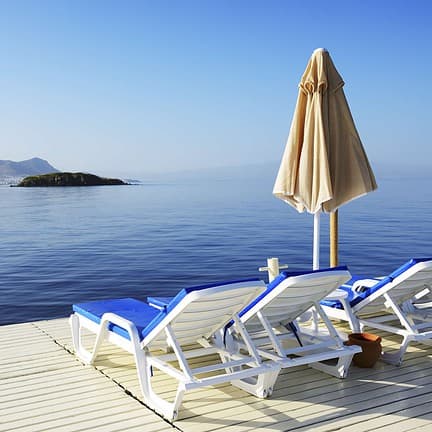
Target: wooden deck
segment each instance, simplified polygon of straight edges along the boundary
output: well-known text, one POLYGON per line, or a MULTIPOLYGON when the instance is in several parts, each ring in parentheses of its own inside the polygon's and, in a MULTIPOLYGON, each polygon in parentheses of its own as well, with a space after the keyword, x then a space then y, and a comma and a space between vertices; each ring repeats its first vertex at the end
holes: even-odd
MULTIPOLYGON (((271 398, 261 401, 230 385, 223 385, 187 393, 180 414, 180 418, 173 426, 142 404, 132 356, 110 345, 106 345, 96 367, 84 366, 72 353, 70 333, 67 318, 0 327, 0 431, 105 431, 174 431, 195 432, 218 431, 228 432, 263 431, 333 431, 354 432, 377 431, 381 432, 418 431, 423 432, 432 431, 432 347, 417 345, 410 347, 401 368, 379 362, 373 369, 360 369, 352 366, 348 379, 339 380, 307 367, 299 367, 284 371, 279 376, 275 390, 271 398)), ((168 395, 174 391, 172 384, 161 377, 159 384, 162 391, 168 395)), ((385 343, 389 348, 396 341, 386 335, 385 343)))

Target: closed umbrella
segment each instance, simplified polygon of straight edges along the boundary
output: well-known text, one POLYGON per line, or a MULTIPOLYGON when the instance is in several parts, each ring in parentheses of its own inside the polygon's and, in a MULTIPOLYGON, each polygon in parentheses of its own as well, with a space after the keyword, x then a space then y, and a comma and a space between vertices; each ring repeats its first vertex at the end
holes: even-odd
MULTIPOLYGON (((344 82, 337 71, 327 50, 321 48, 314 51, 299 84, 299 93, 289 135, 273 190, 274 195, 291 205, 299 212, 305 211, 314 214, 314 241, 313 268, 319 268, 319 220, 321 212, 336 212, 340 206, 377 188, 377 184, 353 120, 343 89, 344 82)), ((333 229, 337 229, 337 218, 336 223, 332 223, 333 229)))

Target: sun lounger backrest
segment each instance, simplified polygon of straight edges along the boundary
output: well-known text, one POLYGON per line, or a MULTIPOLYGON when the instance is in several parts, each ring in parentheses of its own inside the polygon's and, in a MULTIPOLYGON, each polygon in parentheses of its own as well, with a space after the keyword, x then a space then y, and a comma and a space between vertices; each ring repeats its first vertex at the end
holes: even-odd
POLYGON ((394 301, 399 305, 413 297, 425 288, 430 288, 432 285, 432 260, 428 259, 412 259, 396 270, 384 279, 388 282, 386 283, 380 283, 380 287, 377 289, 372 288, 370 294, 366 293, 365 297, 354 306, 352 310, 367 314, 377 312, 385 308, 384 304, 385 300, 383 294, 387 291, 394 301))
POLYGON ((153 347, 166 346, 166 335, 164 328, 169 324, 175 334, 176 339, 181 345, 194 343, 202 337, 207 338, 223 327, 232 320, 234 314, 238 313, 265 290, 266 286, 263 281, 256 279, 247 281, 229 283, 222 285, 189 288, 181 291, 165 308, 165 318, 144 338, 144 343, 153 347))
POLYGON ((272 325, 286 324, 297 318, 311 307, 337 288, 352 277, 346 267, 339 267, 334 269, 330 269, 308 272, 282 272, 268 287, 266 291, 241 314, 243 321, 247 323, 247 327, 251 329, 259 323, 255 313, 261 310, 272 325))

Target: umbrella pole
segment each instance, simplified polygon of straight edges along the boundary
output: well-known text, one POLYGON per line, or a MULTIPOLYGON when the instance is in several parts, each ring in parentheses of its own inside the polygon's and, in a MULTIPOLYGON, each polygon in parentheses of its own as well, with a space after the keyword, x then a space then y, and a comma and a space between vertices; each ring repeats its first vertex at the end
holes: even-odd
POLYGON ((336 267, 338 264, 338 209, 330 214, 330 267, 336 267))
POLYGON ((320 253, 320 211, 319 211, 314 214, 314 227, 313 248, 313 270, 315 270, 319 269, 320 253))

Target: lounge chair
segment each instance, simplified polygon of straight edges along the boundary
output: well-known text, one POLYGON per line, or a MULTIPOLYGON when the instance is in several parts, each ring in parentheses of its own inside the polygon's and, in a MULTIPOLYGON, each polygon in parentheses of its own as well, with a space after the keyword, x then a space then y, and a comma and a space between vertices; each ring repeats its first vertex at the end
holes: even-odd
MULTIPOLYGON (((307 364, 319 370, 340 378, 346 377, 353 355, 361 351, 360 347, 354 346, 345 346, 341 337, 334 328, 331 322, 323 312, 320 304, 321 300, 352 277, 345 266, 332 269, 302 272, 292 272, 284 271, 273 281, 269 284, 265 292, 259 296, 240 313, 240 318, 257 347, 259 355, 263 358, 278 362, 282 369, 307 364), (302 325, 297 319, 311 308, 316 308, 317 315, 321 317, 323 326, 319 329, 302 325)), ((224 341, 230 351, 237 351, 246 348, 237 329, 232 322, 226 329, 224 341)), ((157 297, 148 298, 148 302, 158 307, 164 307, 169 298, 157 297)))
MULTIPOLYGON (((293 272, 285 271, 269 284, 268 289, 245 309, 240 314, 240 319, 253 339, 261 357, 273 360, 279 360, 282 368, 307 364, 314 368, 340 378, 346 378, 353 355, 360 351, 359 346, 345 346, 341 337, 323 311, 319 302, 342 284, 352 277, 346 267, 303 272, 293 272), (316 326, 308 327, 299 320, 300 316, 313 307, 317 315, 322 320, 320 329, 316 326)), ((235 343, 239 335, 233 326, 229 331, 235 343)), ((240 346, 245 346, 240 341, 240 346)))
POLYGON ((74 348, 78 357, 86 363, 94 363, 101 345, 104 340, 114 343, 134 355, 140 385, 145 403, 171 421, 176 419, 185 391, 226 382, 230 382, 262 398, 270 395, 280 369, 279 365, 274 362, 263 362, 239 318, 238 313, 255 298, 266 289, 265 283, 255 278, 251 280, 188 288, 182 290, 161 310, 153 307, 144 302, 128 298, 98 301, 73 305, 73 313, 70 318, 74 348), (177 392, 174 400, 170 402, 157 395, 152 385, 152 371, 157 368, 178 381, 177 392), (216 339, 221 339, 221 330, 232 320, 246 347, 245 353, 234 352, 224 349, 220 342, 216 344, 216 339), (97 335, 92 354, 84 348, 81 339, 82 328, 88 329, 97 335), (187 360, 216 353, 216 363, 193 369, 187 360))
POLYGON ((404 337, 397 353, 383 353, 382 360, 392 364, 401 365, 405 353, 409 344, 413 341, 430 344, 432 339, 432 316, 420 312, 414 308, 409 309, 405 306, 411 303, 418 296, 425 293, 432 286, 432 258, 412 259, 385 277, 379 278, 370 278, 354 277, 346 284, 340 287, 348 293, 348 300, 343 306, 341 302, 333 300, 323 300, 321 304, 328 317, 348 321, 353 332, 359 332, 368 327, 392 333, 404 337))

